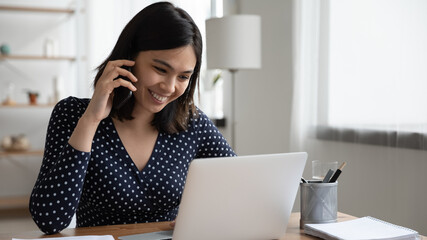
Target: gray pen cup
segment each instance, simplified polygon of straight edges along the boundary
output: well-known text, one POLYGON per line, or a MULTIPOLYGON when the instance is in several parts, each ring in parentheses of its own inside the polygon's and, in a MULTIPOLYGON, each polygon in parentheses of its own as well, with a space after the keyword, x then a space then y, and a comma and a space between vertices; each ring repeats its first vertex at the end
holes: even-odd
POLYGON ((300 183, 300 203, 301 213, 300 224, 300 228, 303 228, 304 224, 313 223, 331 223, 337 221, 337 190, 338 182, 330 183, 322 183, 319 181, 308 181, 308 183, 300 183))

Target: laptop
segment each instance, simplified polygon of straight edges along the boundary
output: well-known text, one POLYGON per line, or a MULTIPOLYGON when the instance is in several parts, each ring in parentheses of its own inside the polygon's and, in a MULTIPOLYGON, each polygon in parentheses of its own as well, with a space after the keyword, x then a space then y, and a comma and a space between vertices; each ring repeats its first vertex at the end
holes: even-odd
MULTIPOLYGON (((194 239, 215 240, 242 239, 246 240, 255 239, 278 239, 285 234, 288 222, 295 199, 307 158, 307 153, 302 152, 298 153, 287 153, 243 156, 234 157, 194 159, 190 165, 172 237, 173 240, 190 240, 194 239)), ((172 231, 161 232, 146 234, 148 238, 139 235, 138 239, 166 239, 172 235, 172 231)), ((130 238, 120 237, 119 239, 132 239, 130 238)))
POLYGON ((185 185, 173 235, 173 240, 210 239, 220 240, 231 239, 277 239, 284 235, 305 165, 307 157, 307 153, 285 153, 279 154, 242 156, 231 158, 220 158, 196 159, 191 163, 185 185))

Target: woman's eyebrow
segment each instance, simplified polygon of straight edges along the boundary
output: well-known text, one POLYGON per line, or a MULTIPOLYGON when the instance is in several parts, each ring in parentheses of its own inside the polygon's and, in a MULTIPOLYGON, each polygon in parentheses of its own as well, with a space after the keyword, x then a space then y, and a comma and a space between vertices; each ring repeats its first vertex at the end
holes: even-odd
MULTIPOLYGON (((168 63, 162 60, 158 59, 153 59, 154 62, 161 64, 174 71, 176 70, 168 63)), ((193 73, 193 70, 188 70, 186 71, 181 72, 184 73, 191 73, 189 74, 193 73)))

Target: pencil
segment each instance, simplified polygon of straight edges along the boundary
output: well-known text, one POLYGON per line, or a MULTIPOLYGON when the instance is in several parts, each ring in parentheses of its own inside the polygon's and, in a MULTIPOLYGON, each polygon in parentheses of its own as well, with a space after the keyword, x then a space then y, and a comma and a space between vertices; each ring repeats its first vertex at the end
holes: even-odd
POLYGON ((330 183, 336 182, 341 173, 343 168, 345 167, 346 163, 347 162, 343 162, 340 167, 339 167, 331 178, 329 182, 330 183))

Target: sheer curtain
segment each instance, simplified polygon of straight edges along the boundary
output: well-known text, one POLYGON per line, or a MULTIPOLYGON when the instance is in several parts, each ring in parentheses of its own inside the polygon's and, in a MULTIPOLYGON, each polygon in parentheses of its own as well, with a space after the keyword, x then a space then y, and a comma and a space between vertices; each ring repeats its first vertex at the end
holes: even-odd
POLYGON ((291 149, 297 151, 304 150, 304 141, 309 134, 309 128, 316 125, 317 105, 317 95, 318 77, 319 37, 320 1, 296 1, 294 3, 294 20, 295 24, 293 33, 294 39, 293 57, 294 59, 294 90, 291 133, 291 149))
POLYGON ((306 151, 310 154, 303 177, 311 178, 311 160, 347 162, 347 165, 340 177, 338 194, 339 210, 356 216, 373 216, 417 230, 423 235, 427 235, 427 216, 425 183, 427 182, 427 117, 427 0, 294 0, 294 90, 290 150, 295 151, 306 151))

